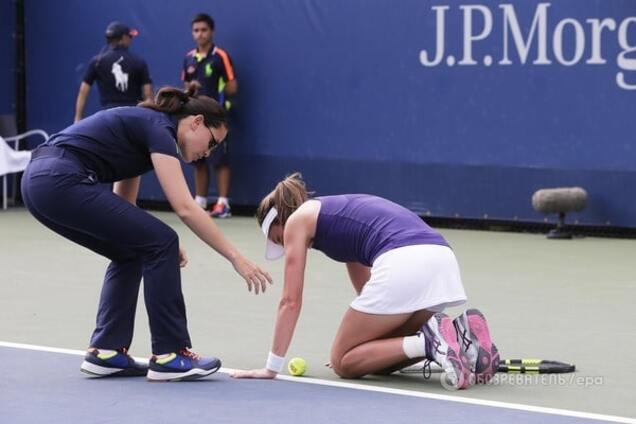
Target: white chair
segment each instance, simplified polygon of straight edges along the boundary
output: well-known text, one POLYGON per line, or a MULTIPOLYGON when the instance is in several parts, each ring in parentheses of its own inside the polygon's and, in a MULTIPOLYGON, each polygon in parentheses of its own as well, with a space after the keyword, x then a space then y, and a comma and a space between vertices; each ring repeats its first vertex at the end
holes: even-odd
POLYGON ((3 195, 2 204, 3 210, 6 210, 8 205, 8 197, 7 178, 8 174, 24 171, 31 158, 31 151, 19 151, 20 140, 32 135, 41 135, 46 141, 50 137, 44 130, 32 130, 16 136, 4 138, 0 137, 0 176, 2 176, 2 189, 3 195), (14 142, 14 147, 9 146, 8 142, 14 142))

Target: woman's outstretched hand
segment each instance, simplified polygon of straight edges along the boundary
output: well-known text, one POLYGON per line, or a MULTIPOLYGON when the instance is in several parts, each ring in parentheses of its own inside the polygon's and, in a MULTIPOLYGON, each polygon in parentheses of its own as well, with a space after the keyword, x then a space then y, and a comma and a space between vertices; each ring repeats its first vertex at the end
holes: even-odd
POLYGON ((179 249, 179 266, 182 268, 186 266, 188 262, 188 261, 185 250, 180 246, 179 249))
POLYGON ((278 374, 265 368, 262 369, 244 370, 237 370, 230 374, 232 378, 243 378, 264 379, 274 379, 278 374))
POLYGON ((266 291, 267 283, 272 284, 272 278, 268 273, 253 263, 242 256, 239 256, 233 263, 235 270, 243 277, 246 282, 250 293, 253 287, 255 294, 266 291))

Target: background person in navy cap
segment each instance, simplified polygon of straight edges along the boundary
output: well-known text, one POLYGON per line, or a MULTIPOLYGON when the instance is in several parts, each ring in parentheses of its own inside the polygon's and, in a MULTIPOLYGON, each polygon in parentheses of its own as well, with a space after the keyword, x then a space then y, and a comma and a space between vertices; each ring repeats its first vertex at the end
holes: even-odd
POLYGON ((74 121, 76 122, 82 119, 87 98, 92 84, 96 81, 99 89, 101 107, 105 109, 121 106, 133 106, 142 100, 153 99, 152 83, 146 62, 138 56, 128 51, 132 38, 138 35, 138 31, 120 22, 112 22, 107 28, 105 33, 107 44, 98 55, 91 60, 80 87, 76 102, 75 116, 74 121))

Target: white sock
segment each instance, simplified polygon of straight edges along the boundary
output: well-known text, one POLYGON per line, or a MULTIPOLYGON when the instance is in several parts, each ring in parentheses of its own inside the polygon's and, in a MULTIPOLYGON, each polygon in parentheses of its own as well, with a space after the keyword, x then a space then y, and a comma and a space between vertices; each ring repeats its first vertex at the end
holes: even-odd
POLYGON ((423 333, 417 333, 416 335, 405 337, 403 339, 403 350, 405 354, 409 359, 422 357, 426 356, 425 343, 425 339, 423 333))
POLYGON ((216 204, 222 204, 227 206, 229 205, 228 198, 226 197, 220 197, 222 196, 218 197, 216 204))
POLYGON ((197 196, 199 195, 195 196, 195 202, 200 206, 203 208, 206 208, 207 206, 207 198, 202 196, 197 196))

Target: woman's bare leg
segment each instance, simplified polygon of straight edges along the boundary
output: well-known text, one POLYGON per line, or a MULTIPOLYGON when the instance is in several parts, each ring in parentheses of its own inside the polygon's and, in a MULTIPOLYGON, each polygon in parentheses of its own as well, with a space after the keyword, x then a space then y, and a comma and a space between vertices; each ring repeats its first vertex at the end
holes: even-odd
MULTIPOLYGON (((416 313, 401 327, 397 329, 386 337, 389 338, 399 337, 401 338, 413 335, 419 331, 424 324, 434 313, 429 311, 423 311, 431 314, 422 316, 416 313), (422 319, 426 319, 423 324, 422 319), (428 319, 425 318, 428 316, 428 319)), ((403 368, 410 366, 422 361, 422 358, 410 358, 384 369, 373 372, 373 374, 380 375, 388 375, 403 368)))
POLYGON ((332 347, 331 358, 331 364, 337 375, 346 378, 357 378, 364 375, 382 371, 403 363, 409 359, 404 353, 402 345, 404 337, 415 334, 420 327, 434 314, 430 311, 422 310, 412 313, 392 315, 379 315, 363 313, 349 308, 344 316, 332 347))

